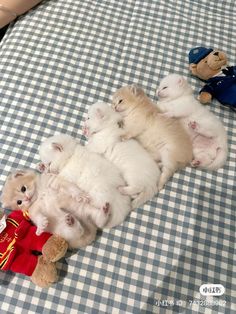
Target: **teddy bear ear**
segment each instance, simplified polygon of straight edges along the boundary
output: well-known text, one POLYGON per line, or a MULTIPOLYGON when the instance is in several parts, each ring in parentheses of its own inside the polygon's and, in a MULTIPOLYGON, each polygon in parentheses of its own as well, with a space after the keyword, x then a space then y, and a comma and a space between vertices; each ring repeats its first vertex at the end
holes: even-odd
POLYGON ((197 64, 191 63, 189 66, 189 68, 191 72, 193 75, 197 75, 197 64))

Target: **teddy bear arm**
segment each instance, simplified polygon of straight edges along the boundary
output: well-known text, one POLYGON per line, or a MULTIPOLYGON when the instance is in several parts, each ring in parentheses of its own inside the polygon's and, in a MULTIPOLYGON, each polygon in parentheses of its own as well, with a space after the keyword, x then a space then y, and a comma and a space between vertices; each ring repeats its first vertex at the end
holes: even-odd
POLYGON ((211 102, 211 101, 213 97, 213 91, 211 87, 207 83, 200 91, 199 96, 200 97, 198 97, 201 103, 205 104, 211 102))
POLYGON ((212 95, 210 93, 206 92, 200 92, 199 97, 200 102, 203 104, 205 104, 211 102, 212 98, 212 95))

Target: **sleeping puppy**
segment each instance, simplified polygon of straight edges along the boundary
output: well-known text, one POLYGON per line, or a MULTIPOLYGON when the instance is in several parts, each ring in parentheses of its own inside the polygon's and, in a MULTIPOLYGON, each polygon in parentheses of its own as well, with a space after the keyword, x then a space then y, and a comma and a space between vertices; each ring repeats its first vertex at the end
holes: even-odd
POLYGON ((177 119, 185 129, 189 136, 192 142, 194 159, 191 164, 192 166, 210 170, 216 170, 224 166, 227 159, 228 148, 227 141, 227 134, 221 121, 195 98, 191 87, 185 78, 177 74, 170 74, 161 81, 158 91, 157 91, 159 99, 156 105, 163 113, 167 117, 173 117, 177 119))
POLYGON ((184 167, 191 163, 193 157, 192 152, 192 145, 189 137, 179 122, 175 119, 169 119, 161 115, 161 113, 144 92, 143 90, 135 85, 128 85, 119 89, 114 93, 112 101, 114 110, 119 111, 123 118, 125 134, 122 139, 136 138, 142 145, 162 167, 162 171, 158 187, 160 191, 175 171, 184 167))

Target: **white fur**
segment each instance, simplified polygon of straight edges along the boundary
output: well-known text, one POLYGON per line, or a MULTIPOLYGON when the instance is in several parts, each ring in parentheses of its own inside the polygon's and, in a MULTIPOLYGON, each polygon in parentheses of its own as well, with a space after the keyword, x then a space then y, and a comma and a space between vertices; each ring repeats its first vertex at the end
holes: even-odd
POLYGON ((166 117, 172 117, 179 118, 183 126, 184 126, 191 138, 193 146, 193 150, 194 160, 192 161, 192 165, 211 170, 216 170, 223 166, 226 162, 228 149, 227 146, 227 135, 223 125, 219 119, 196 99, 195 99, 191 88, 182 76, 175 74, 171 74, 162 80, 156 94, 161 98, 157 103, 158 108, 163 112, 166 117))
POLYGON ((66 200, 64 208, 61 208, 61 201, 63 197, 67 199, 70 193, 60 192, 60 190, 56 190, 51 188, 51 182, 55 179, 49 175, 41 175, 38 180, 38 200, 29 207, 29 214, 31 219, 37 227, 36 234, 39 235, 43 232, 47 231, 62 236, 68 243, 71 248, 77 248, 81 247, 81 242, 83 244, 82 237, 85 231, 81 223, 79 218, 73 215, 74 222, 72 226, 70 226, 66 223, 66 219, 72 216, 71 213, 72 211, 74 215, 75 209, 77 213, 82 204, 78 200, 77 202, 72 200, 68 203, 66 200), (71 206, 74 202, 76 205, 71 206))
POLYGON ((121 138, 123 130, 119 123, 122 121, 122 116, 116 112, 107 103, 101 103, 96 103, 89 108, 88 115, 88 119, 85 125, 87 132, 90 136, 88 141, 87 148, 91 151, 103 154, 109 160, 117 166, 124 178, 128 186, 120 188, 124 194, 130 195, 133 199, 131 207, 135 208, 144 204, 147 200, 152 198, 157 193, 157 186, 160 175, 160 171, 156 163, 147 152, 136 140, 132 139, 126 141, 122 141, 121 138))
MULTIPOLYGON (((114 165, 98 154, 88 151, 88 149, 81 145, 69 135, 60 134, 49 138, 44 142, 42 144, 40 148, 40 156, 43 163, 48 163, 52 172, 59 172, 59 175, 72 182, 76 183, 81 189, 90 194, 96 207, 101 207, 108 202, 111 207, 111 216, 105 227, 110 228, 120 224, 124 221, 131 209, 130 197, 123 195, 119 192, 118 187, 126 185, 118 170, 114 165)), ((93 218, 96 225, 100 227, 100 219, 99 212, 95 213, 93 218)))

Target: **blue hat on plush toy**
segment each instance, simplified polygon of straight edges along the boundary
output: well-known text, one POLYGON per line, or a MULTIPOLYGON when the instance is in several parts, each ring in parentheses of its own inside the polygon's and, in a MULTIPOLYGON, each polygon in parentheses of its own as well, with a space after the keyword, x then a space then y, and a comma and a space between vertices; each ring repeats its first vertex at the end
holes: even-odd
POLYGON ((201 47, 197 47, 192 49, 191 49, 189 53, 189 61, 190 65, 192 63, 196 64, 205 57, 211 52, 214 50, 210 48, 201 47))

